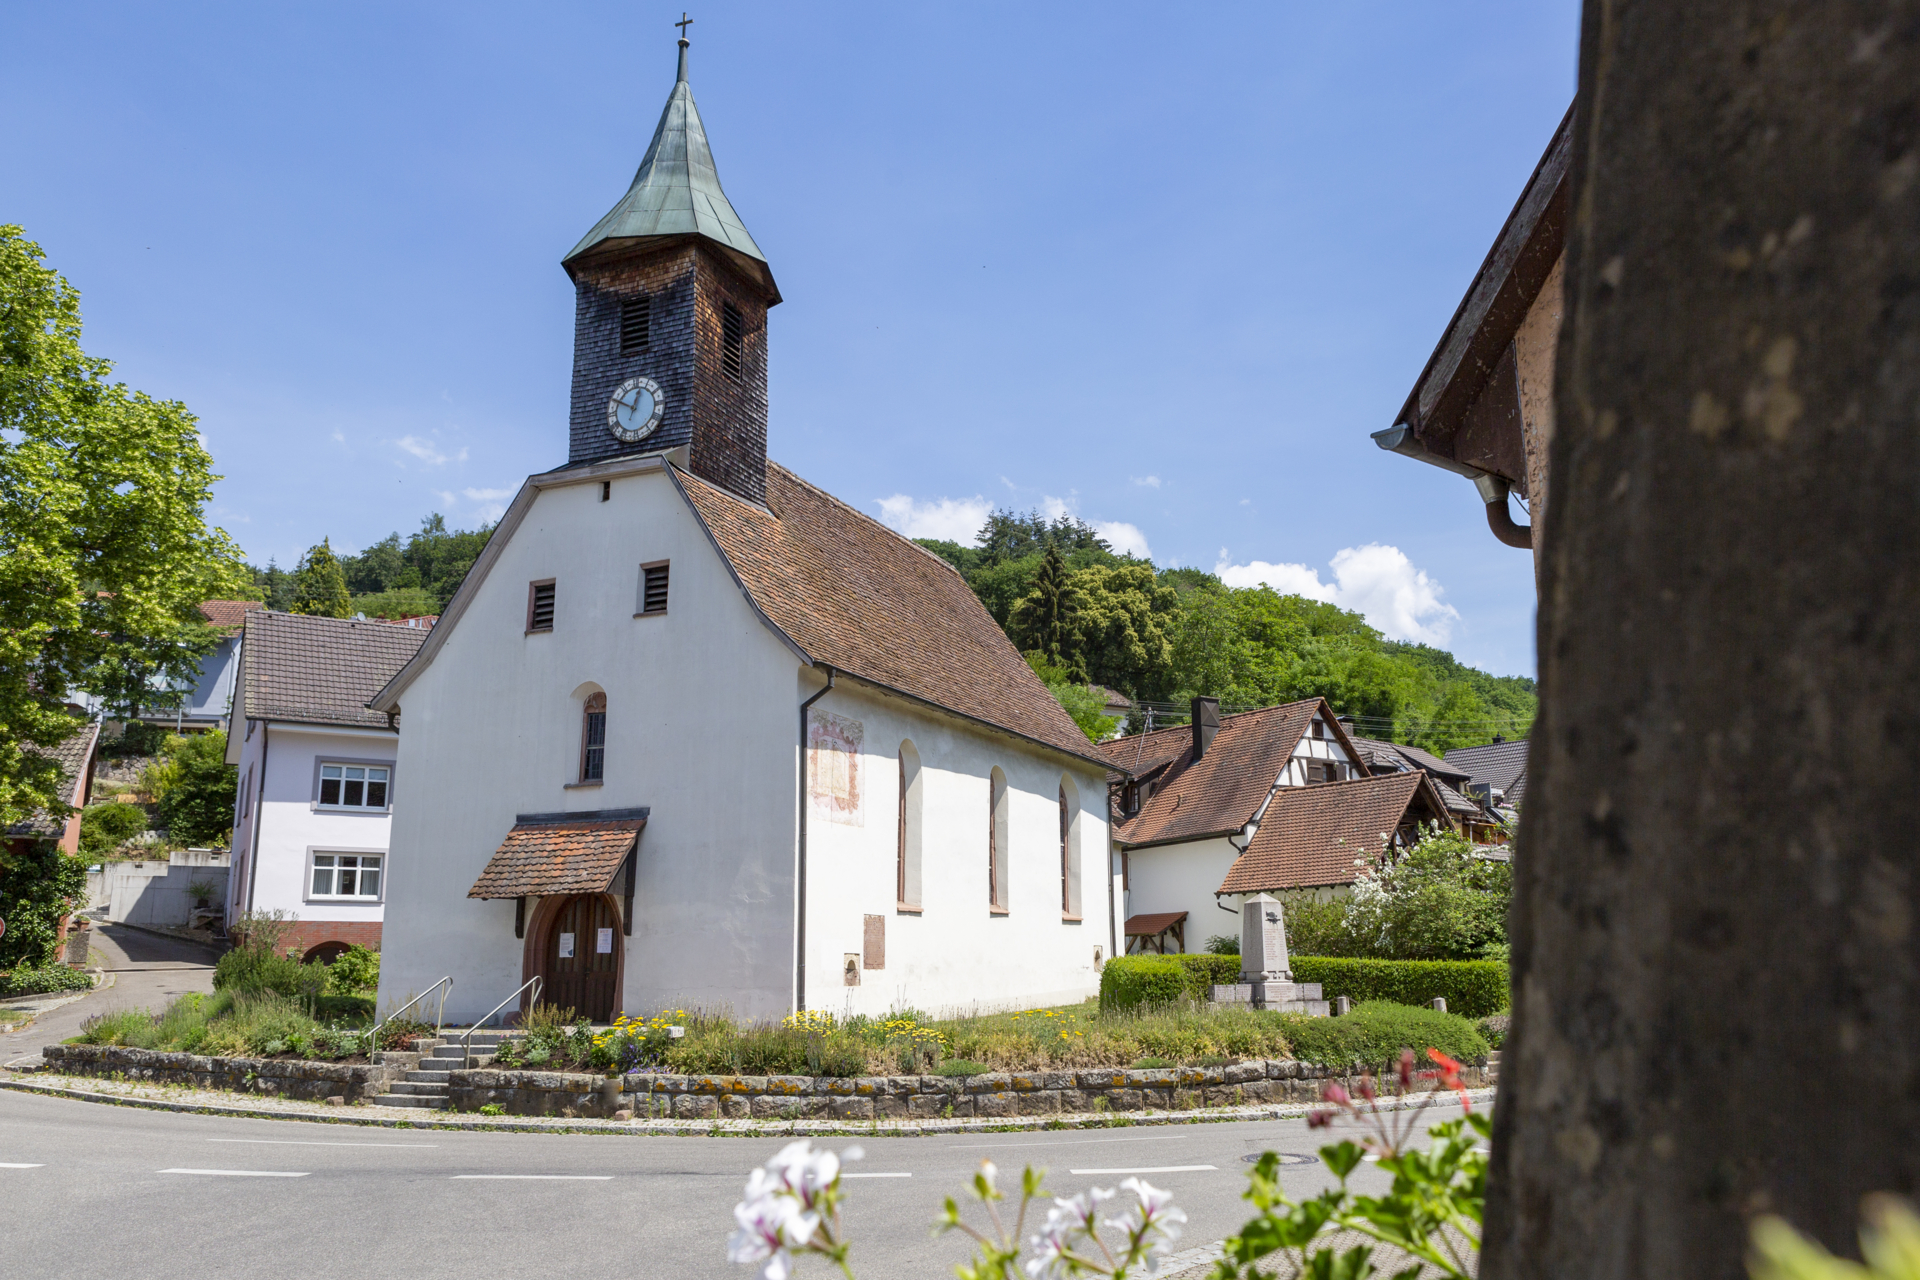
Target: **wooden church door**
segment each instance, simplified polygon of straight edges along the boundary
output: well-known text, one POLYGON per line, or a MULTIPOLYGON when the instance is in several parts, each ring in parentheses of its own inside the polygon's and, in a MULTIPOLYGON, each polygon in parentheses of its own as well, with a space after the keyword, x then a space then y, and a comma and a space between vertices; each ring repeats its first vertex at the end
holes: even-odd
POLYGON ((550 928, 546 948, 542 1002, 552 1009, 570 1009, 598 1024, 612 1021, 616 983, 622 951, 622 938, 617 910, 605 895, 580 895, 561 903, 550 928))

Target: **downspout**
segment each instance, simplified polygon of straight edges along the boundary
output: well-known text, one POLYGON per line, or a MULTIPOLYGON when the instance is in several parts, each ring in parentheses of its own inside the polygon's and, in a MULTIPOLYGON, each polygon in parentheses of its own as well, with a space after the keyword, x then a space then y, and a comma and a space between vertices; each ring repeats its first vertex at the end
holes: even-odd
MULTIPOLYGON (((1240 830, 1239 834, 1244 838, 1244 843, 1235 844, 1231 835, 1224 837, 1227 843, 1236 850, 1236 860, 1245 853, 1258 830, 1259 820, 1263 817, 1268 804, 1273 796, 1270 789, 1267 803, 1263 803, 1260 812, 1240 830)), ((1241 915, 1240 909, 1227 907, 1221 903, 1222 893, 1214 893, 1216 908, 1231 914, 1241 915)))
POLYGON ((825 668, 828 683, 820 690, 799 704, 799 802, 796 883, 796 913, 795 1012, 805 1011, 806 1006, 806 908, 808 812, 808 781, 807 734, 808 712, 811 706, 835 687, 835 671, 829 666, 825 668))
POLYGON ((1519 549, 1532 549, 1532 527, 1517 525, 1512 519, 1508 506, 1509 484, 1506 480, 1471 466, 1443 458, 1430 452, 1416 439, 1410 426, 1400 423, 1370 435, 1378 447, 1460 474, 1473 481, 1486 505, 1489 528, 1497 539, 1505 545, 1519 549))
POLYGON ((264 817, 263 803, 270 743, 270 723, 262 721, 261 726, 263 738, 259 785, 254 803, 250 849, 248 857, 247 878, 246 912, 252 914, 257 878, 258 852, 264 817))

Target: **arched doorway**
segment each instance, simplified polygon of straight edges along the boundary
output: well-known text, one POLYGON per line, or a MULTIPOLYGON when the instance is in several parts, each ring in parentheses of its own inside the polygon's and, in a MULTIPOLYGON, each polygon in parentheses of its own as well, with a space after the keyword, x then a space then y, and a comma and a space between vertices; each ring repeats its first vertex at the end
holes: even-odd
POLYGON ((327 941, 310 948, 302 957, 302 963, 318 962, 330 965, 349 949, 349 944, 341 941, 327 941))
POLYGON ((623 938, 618 908, 612 898, 603 894, 586 894, 561 899, 547 917, 538 944, 537 961, 543 982, 541 1001, 552 1009, 571 1009, 595 1023, 606 1023, 613 1019, 623 952, 623 938))

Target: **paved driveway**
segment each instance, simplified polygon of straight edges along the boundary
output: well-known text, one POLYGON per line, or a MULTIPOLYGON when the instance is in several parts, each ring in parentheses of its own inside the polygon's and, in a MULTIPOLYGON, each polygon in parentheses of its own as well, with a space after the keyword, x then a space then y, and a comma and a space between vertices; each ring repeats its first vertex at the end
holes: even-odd
POLYGON ((216 951, 205 945, 109 924, 94 926, 89 959, 113 975, 113 985, 41 1015, 29 1028, 0 1037, 0 1064, 38 1060, 42 1045, 56 1044, 78 1033, 84 1020, 99 1013, 129 1008, 160 1009, 178 995, 190 991, 211 992, 216 951))

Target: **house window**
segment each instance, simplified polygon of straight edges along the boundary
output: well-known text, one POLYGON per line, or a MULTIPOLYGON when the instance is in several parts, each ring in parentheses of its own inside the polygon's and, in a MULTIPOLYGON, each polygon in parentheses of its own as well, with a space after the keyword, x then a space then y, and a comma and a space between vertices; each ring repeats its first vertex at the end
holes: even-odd
POLYGON ((1061 888, 1061 906, 1063 918, 1077 921, 1081 915, 1081 871, 1078 788, 1071 779, 1063 775, 1058 790, 1061 888))
POLYGON ((1141 793, 1141 785, 1137 782, 1128 782, 1123 786, 1121 800, 1121 808, 1124 816, 1129 817, 1137 815, 1140 809, 1141 793))
POLYGON ((310 898, 378 900, 380 896, 383 855, 368 854, 314 853, 312 857, 310 898))
POLYGON ((919 756, 911 741, 902 741, 898 756, 897 876, 897 905, 899 909, 918 911, 921 905, 921 844, 922 782, 919 756))
POLYGON ((738 380, 743 377, 744 357, 744 320, 740 311, 730 302, 722 302, 722 359, 723 369, 729 377, 738 380))
POLYGON ((606 698, 604 693, 593 693, 584 704, 580 769, 580 782, 603 782, 606 730, 606 698))
POLYGON ((386 810, 389 802, 390 771, 387 767, 323 763, 320 770, 319 805, 325 808, 372 810, 386 810))
POLYGON ((669 562, 663 561, 641 566, 640 614, 666 613, 668 604, 669 586, 669 562))
POLYGON ((555 581, 551 579, 530 584, 526 631, 531 632, 548 632, 553 631, 555 603, 555 581))
POLYGON ((624 356, 648 350, 650 337, 651 296, 643 295, 623 301, 621 307, 620 330, 620 353, 624 356))
POLYGON ((1008 910, 1007 858, 1008 854, 1008 791, 1006 777, 997 765, 990 773, 990 790, 988 882, 990 910, 1004 915, 1008 910))

